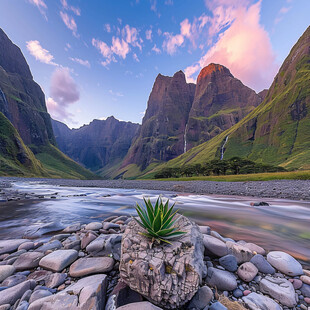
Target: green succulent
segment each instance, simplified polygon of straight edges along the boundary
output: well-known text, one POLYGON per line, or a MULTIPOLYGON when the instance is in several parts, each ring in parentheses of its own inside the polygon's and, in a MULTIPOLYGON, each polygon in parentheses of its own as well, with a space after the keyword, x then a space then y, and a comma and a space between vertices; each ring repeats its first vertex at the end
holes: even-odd
POLYGON ((174 219, 174 217, 179 210, 173 212, 173 210, 175 203, 169 208, 169 200, 164 204, 160 196, 153 207, 150 199, 147 200, 144 198, 145 207, 140 207, 139 204, 136 204, 136 210, 139 216, 140 220, 133 218, 137 223, 147 231, 146 233, 142 232, 140 234, 150 238, 154 241, 155 240, 160 243, 162 241, 171 244, 168 240, 182 235, 187 233, 177 229, 174 225, 181 218, 174 219))

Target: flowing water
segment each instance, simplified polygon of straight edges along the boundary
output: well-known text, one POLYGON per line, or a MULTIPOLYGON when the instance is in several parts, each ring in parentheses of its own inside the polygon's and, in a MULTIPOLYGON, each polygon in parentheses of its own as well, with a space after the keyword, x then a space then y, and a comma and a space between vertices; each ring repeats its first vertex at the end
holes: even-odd
POLYGON ((225 139, 224 143, 221 149, 221 155, 220 160, 224 160, 223 159, 225 148, 225 146, 228 140, 228 136, 229 138, 228 134, 225 139))
MULTIPOLYGON (((232 196, 215 196, 184 194, 177 194, 173 192, 161 192, 164 198, 169 198, 171 202, 175 202, 181 213, 192 219, 201 225, 207 225, 224 236, 237 240, 244 240, 258 244, 268 250, 283 250, 310 265, 310 202, 279 199, 266 199, 270 206, 254 207, 249 204, 258 200, 253 198, 232 196)), ((89 188, 51 186, 37 182, 15 182, 12 189, 22 193, 31 193, 48 197, 55 196, 57 199, 34 199, 0 203, 0 239, 18 238, 22 237, 25 231, 39 226, 43 224, 52 222, 66 226, 75 222, 86 223, 101 220, 108 216, 116 214, 136 215, 134 207, 136 202, 141 203, 144 196, 149 197, 154 201, 160 193, 156 191, 128 189, 89 188)))

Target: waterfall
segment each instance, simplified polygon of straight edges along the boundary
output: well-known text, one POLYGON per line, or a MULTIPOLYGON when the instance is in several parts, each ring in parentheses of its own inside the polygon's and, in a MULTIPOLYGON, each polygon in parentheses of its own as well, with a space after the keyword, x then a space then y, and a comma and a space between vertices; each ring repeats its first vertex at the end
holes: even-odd
POLYGON ((6 116, 8 116, 8 103, 5 95, 1 88, 0 89, 0 111, 6 116), (2 109, 1 107, 2 105, 2 109))
POLYGON ((186 132, 187 134, 187 125, 186 123, 184 134, 184 153, 186 153, 187 149, 186 132))
POLYGON ((221 155, 220 160, 224 160, 223 159, 225 148, 225 146, 228 140, 229 135, 227 135, 225 139, 224 143, 221 149, 221 155))

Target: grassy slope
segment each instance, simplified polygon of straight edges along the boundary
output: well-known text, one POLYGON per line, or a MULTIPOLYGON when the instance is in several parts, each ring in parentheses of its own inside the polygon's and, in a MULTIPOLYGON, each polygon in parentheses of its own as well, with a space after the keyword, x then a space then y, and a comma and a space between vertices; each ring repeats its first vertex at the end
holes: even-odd
POLYGON ((291 60, 303 44, 310 32, 310 28, 308 28, 303 36, 293 48, 279 72, 264 102, 238 123, 229 129, 215 137, 211 140, 196 147, 190 150, 184 154, 164 164, 158 166, 150 173, 145 174, 146 177, 152 177, 153 173, 165 167, 177 167, 188 164, 204 163, 216 158, 220 158, 220 151, 226 137, 229 136, 228 141, 225 147, 224 159, 228 159, 234 156, 245 157, 255 161, 276 165, 280 165, 289 169, 310 169, 310 113, 305 116, 298 119, 292 119, 293 105, 299 103, 299 110, 304 107, 306 111, 310 111, 310 55, 305 55, 300 57, 292 69, 290 66, 291 60), (289 66, 290 70, 286 70, 289 66))

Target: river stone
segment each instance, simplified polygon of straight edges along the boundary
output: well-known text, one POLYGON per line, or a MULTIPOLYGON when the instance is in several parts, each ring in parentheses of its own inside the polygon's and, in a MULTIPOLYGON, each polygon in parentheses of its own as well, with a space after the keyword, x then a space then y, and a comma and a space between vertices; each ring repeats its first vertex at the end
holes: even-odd
POLYGON ((44 254, 39 252, 27 252, 25 253, 20 255, 13 265, 16 269, 18 271, 33 269, 39 266, 39 262, 44 256, 44 254))
POLYGON ((11 306, 10 304, 3 304, 5 305, 0 305, 0 310, 8 310, 12 307, 11 306))
POLYGON ((70 249, 72 250, 57 250, 49 254, 41 259, 39 263, 40 267, 44 268, 45 269, 50 270, 54 272, 58 272, 61 271, 76 260, 78 257, 78 252, 75 250, 70 249))
POLYGON ((10 265, 2 265, 4 266, 0 266, 0 283, 8 277, 12 275, 15 271, 15 267, 10 265))
POLYGON ((2 286, 9 287, 11 287, 23 282, 27 280, 27 277, 25 275, 17 274, 15 275, 9 276, 9 277, 5 279, 2 283, 2 286))
POLYGON ((240 266, 239 267, 237 273, 238 275, 243 281, 248 282, 252 281, 254 279, 258 272, 258 270, 255 265, 250 262, 245 262, 247 263, 244 263, 240 266))
POLYGON ((67 227, 62 231, 65 233, 73 233, 79 231, 81 228, 81 224, 79 223, 75 223, 77 224, 72 224, 67 227))
POLYGON ((22 249, 23 250, 19 250, 15 252, 14 252, 5 258, 5 262, 6 261, 12 260, 11 259, 16 257, 16 258, 22 254, 27 252, 26 250, 22 249))
POLYGON ((226 269, 227 270, 233 272, 237 271, 238 267, 237 261, 236 257, 230 254, 229 254, 220 258, 219 261, 220 265, 226 269))
POLYGON ((35 290, 31 295, 29 302, 30 304, 35 301, 41 298, 48 297, 46 296, 50 296, 53 294, 50 291, 41 289, 37 289, 39 290, 35 290))
POLYGON ((208 286, 204 286, 200 288, 199 289, 195 295, 190 302, 189 305, 187 309, 190 309, 201 310, 208 306, 208 305, 213 298, 213 293, 211 289, 208 286))
POLYGON ((84 249, 89 245, 89 243, 96 239, 98 237, 96 233, 92 231, 88 231, 82 239, 81 242, 81 248, 84 249))
POLYGON ((300 290, 303 296, 306 297, 310 297, 310 285, 304 284, 303 284, 300 290))
POLYGON ((208 267, 208 272, 207 276, 206 281, 207 284, 212 287, 216 287, 218 290, 225 291, 233 291, 236 287, 237 289, 237 284, 236 277, 230 272, 210 267, 209 269, 208 267))
POLYGON ((302 275, 303 273, 302 267, 300 263, 294 258, 290 255, 284 252, 278 251, 272 251, 267 254, 267 261, 275 268, 281 272, 287 275, 291 276, 295 276, 302 275))
POLYGON ((260 273, 261 272, 267 274, 274 274, 275 272, 275 270, 261 254, 256 254, 258 255, 253 256, 253 258, 249 261, 254 264, 260 273))
POLYGON ((283 278, 274 278, 270 276, 266 276, 265 278, 261 280, 259 285, 260 289, 261 292, 269 295, 273 298, 277 300, 283 305, 289 307, 293 307, 297 304, 295 295, 295 291, 292 284, 287 280, 283 278))
POLYGON ((34 280, 28 280, 17 285, 6 289, 2 291, 0 291, 0 305, 7 304, 15 305, 14 304, 15 302, 22 297, 25 292, 30 289, 34 288, 36 284, 34 280))
POLYGON ((159 310, 163 309, 156 306, 149 302, 145 301, 143 302, 131 303, 117 308, 117 310, 135 310, 139 309, 148 310, 159 310))
POLYGON ((19 302, 19 303, 16 309, 14 310, 27 310, 29 306, 29 303, 28 302, 24 300, 25 301, 19 302))
POLYGON ((44 253, 49 250, 56 250, 62 248, 62 243, 58 240, 54 240, 49 242, 48 242, 44 244, 36 249, 35 250, 36 252, 40 252, 44 253))
POLYGON ((302 275, 300 278, 301 281, 306 284, 310 285, 310 277, 308 276, 302 275))
POLYGON ((57 287, 65 282, 65 280, 67 277, 67 273, 53 273, 46 277, 45 281, 45 285, 49 288, 53 288, 57 287))
POLYGON ((199 226, 199 228, 202 234, 205 234, 210 235, 211 233, 211 228, 208 226, 199 226))
POLYGON ((100 273, 104 273, 108 272, 112 270, 114 265, 114 259, 110 257, 91 257, 89 258, 81 258, 76 261, 70 266, 70 270, 69 273, 71 277, 83 277, 87 275, 95 274, 100 273))
POLYGON ((33 249, 34 247, 34 242, 30 241, 28 242, 26 242, 22 244, 18 247, 18 250, 22 250, 23 249, 28 251, 29 250, 33 249))
POLYGON ((120 263, 120 276, 127 285, 144 296, 153 303, 161 307, 169 309, 180 307, 190 300, 196 293, 202 280, 206 273, 206 267, 203 261, 203 238, 198 226, 185 217, 178 215, 180 217, 178 222, 175 224, 176 228, 187 233, 175 239, 170 240, 172 244, 162 243, 159 245, 155 244, 148 238, 139 233, 145 231, 138 225, 136 221, 132 221, 128 224, 123 236, 122 245, 122 257, 120 263))
POLYGON ((25 232, 23 237, 26 238, 35 239, 40 237, 45 234, 53 232, 55 232, 63 230, 64 226, 59 222, 50 222, 50 223, 39 225, 41 226, 36 226, 32 227, 25 232))
POLYGON ((282 310, 282 308, 280 305, 270 298, 266 296, 253 292, 248 295, 244 297, 241 298, 250 310, 282 310))
POLYGON ((222 241, 212 236, 207 235, 203 235, 203 243, 207 254, 212 254, 220 257, 224 256, 228 254, 228 250, 226 244, 222 241))
POLYGON ((114 259, 119 260, 120 260, 121 248, 122 235, 118 234, 101 234, 100 236, 93 241, 86 247, 86 251, 90 253, 93 256, 107 256, 112 255, 114 259))
POLYGON ((0 240, 0 255, 2 254, 11 253, 17 250, 20 245, 26 242, 29 242, 29 240, 25 239, 9 239, 7 240, 0 240))
POLYGON ((251 250, 244 246, 245 245, 235 243, 230 241, 229 240, 226 244, 228 248, 229 253, 235 256, 237 260, 238 264, 239 264, 250 261, 254 254, 253 254, 251 250))
POLYGON ((104 230, 108 230, 112 228, 115 229, 115 228, 118 229, 120 228, 120 225, 114 223, 108 222, 104 222, 102 223, 102 227, 104 230))
POLYGON ((265 249, 264 249, 261 247, 253 243, 245 243, 244 246, 251 250, 253 253, 254 251, 258 254, 265 255, 266 253, 265 249))
POLYGON ((102 228, 102 223, 100 222, 92 222, 88 224, 87 224, 85 228, 85 230, 98 230, 102 228))
POLYGON ((56 294, 43 298, 37 300, 31 303, 28 310, 53 310, 57 309, 76 310, 100 310, 104 308, 106 292, 107 280, 107 276, 102 274, 98 274, 80 279, 79 281, 69 286, 64 290, 56 294))
POLYGON ((226 307, 221 303, 217 301, 211 305, 208 309, 211 310, 228 310, 227 307, 226 307))

